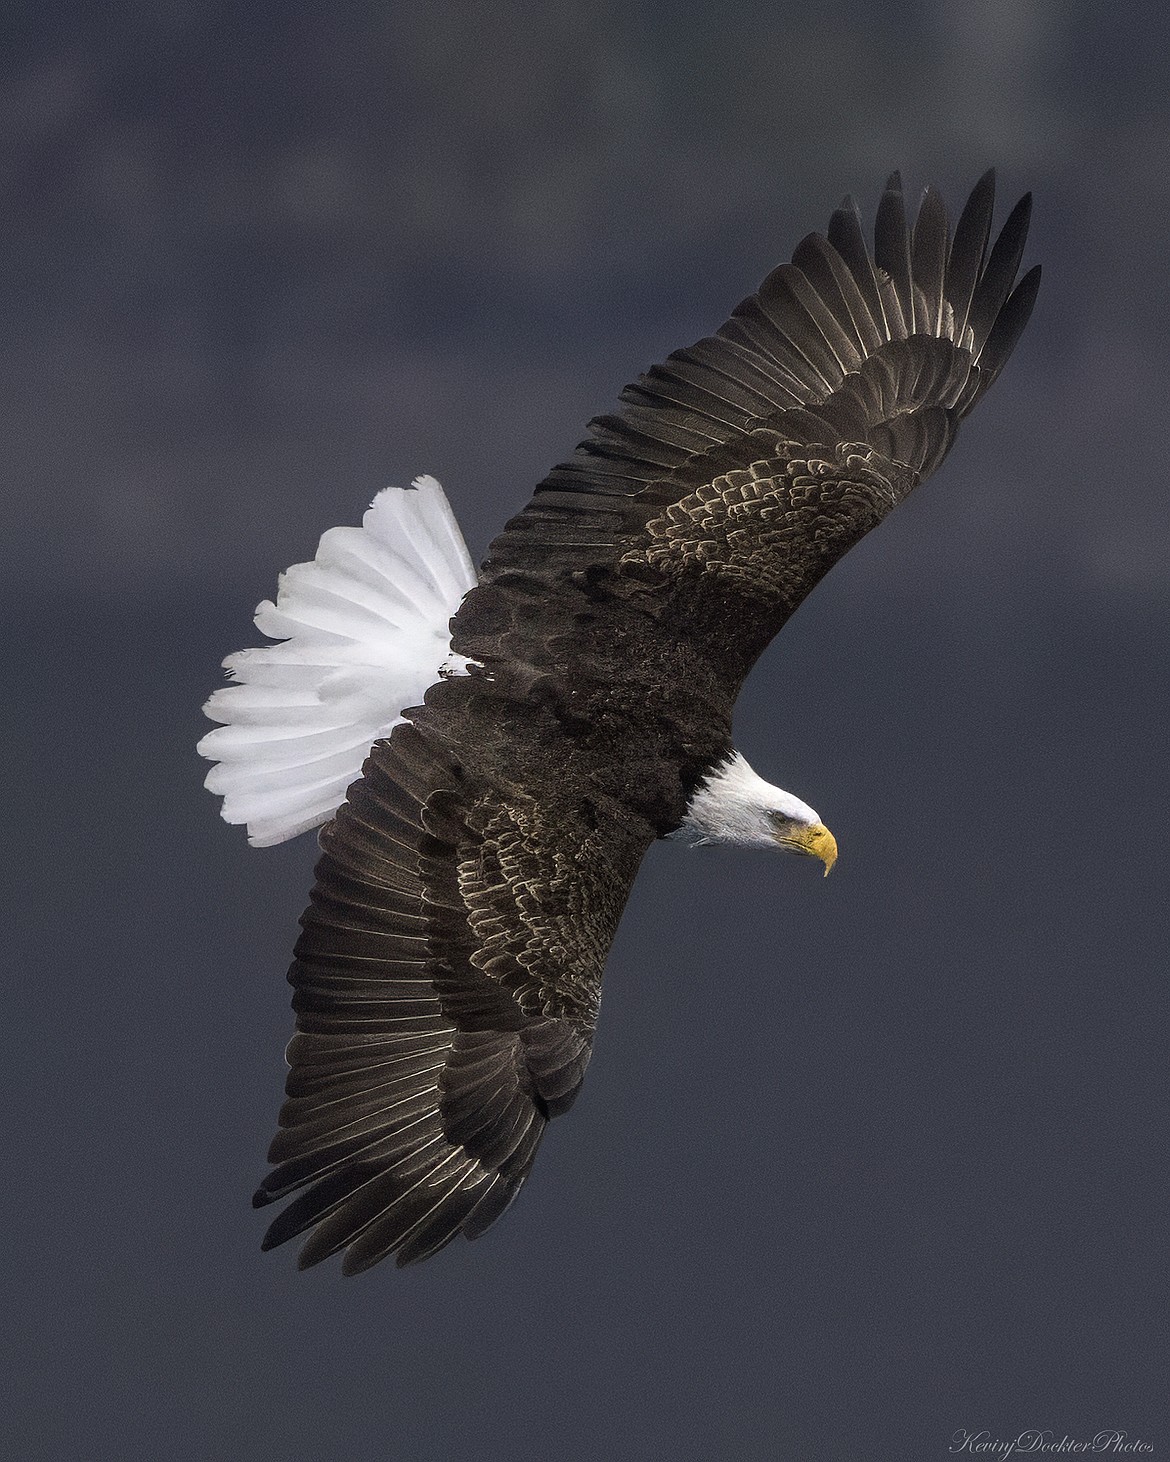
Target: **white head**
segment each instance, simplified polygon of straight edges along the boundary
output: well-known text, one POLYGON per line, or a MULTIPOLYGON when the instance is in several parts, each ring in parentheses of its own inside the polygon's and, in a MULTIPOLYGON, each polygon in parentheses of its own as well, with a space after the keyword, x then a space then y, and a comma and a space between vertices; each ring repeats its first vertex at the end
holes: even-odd
POLYGON ((822 859, 827 876, 837 857, 836 841, 814 810, 797 797, 763 780, 737 751, 699 783, 688 804, 685 820, 674 836, 691 838, 695 845, 718 842, 749 846, 779 847, 822 859))

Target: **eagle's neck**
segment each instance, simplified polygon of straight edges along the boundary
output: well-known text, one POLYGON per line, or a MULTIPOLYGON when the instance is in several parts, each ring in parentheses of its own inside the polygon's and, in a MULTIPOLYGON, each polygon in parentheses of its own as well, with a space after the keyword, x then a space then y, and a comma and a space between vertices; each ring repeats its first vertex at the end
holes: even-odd
POLYGON ((819 815, 798 797, 760 778, 740 753, 734 752, 698 783, 688 803, 683 823, 672 836, 686 839, 696 844, 718 842, 749 846, 776 847, 778 826, 784 823, 814 826, 820 823, 819 815))

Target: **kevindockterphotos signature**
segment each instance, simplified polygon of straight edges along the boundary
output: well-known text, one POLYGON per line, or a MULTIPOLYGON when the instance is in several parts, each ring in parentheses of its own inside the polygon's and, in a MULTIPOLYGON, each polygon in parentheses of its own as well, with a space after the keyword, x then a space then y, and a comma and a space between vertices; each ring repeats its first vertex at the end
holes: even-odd
POLYGON ((1155 1451, 1152 1443, 1121 1430, 1109 1429, 1100 1431, 1091 1438, 1075 1438, 1052 1429, 1030 1429, 1022 1431, 1013 1438, 1000 1438, 987 1429, 975 1432, 959 1427, 952 1436, 949 1452, 1000 1459, 1028 1455, 1042 1456, 1063 1455, 1107 1454, 1150 1457, 1155 1451))

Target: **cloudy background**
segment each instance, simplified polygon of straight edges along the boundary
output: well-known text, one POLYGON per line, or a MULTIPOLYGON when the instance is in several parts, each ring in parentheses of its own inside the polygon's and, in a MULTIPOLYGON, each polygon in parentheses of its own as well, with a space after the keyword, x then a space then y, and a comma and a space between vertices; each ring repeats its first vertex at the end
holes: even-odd
POLYGON ((10 928, 3 1062, 10 1155, 3 1192, 11 1455, 23 1459, 681 1459, 935 1459, 962 1429, 1005 1440, 1033 1427, 1084 1440, 1114 1426, 1166 1453, 1165 1188, 1167 636, 1170 134, 1165 10, 1021 0, 864 4, 635 3, 235 5, 156 0, 110 8, 50 2, 8 7, 0 56, 5 528, 3 594, 10 928), (251 609, 330 524, 356 521, 378 487, 430 470, 443 479, 475 554, 637 369, 707 332, 851 190, 871 213, 887 170, 940 185, 953 206, 992 162, 1006 202, 1032 187, 1045 282, 1031 330, 936 481, 838 567, 759 667, 741 703, 737 737, 760 769, 817 804, 842 842, 841 866, 828 884, 791 862, 723 851, 652 850, 610 962, 603 1028, 582 1101, 549 1135, 527 1192, 498 1229, 415 1270, 295 1274, 292 1251, 258 1254, 263 1219, 247 1207, 276 1115, 290 1018, 283 974, 314 861, 311 842, 257 852, 217 819, 193 747, 221 656, 252 640, 251 609))

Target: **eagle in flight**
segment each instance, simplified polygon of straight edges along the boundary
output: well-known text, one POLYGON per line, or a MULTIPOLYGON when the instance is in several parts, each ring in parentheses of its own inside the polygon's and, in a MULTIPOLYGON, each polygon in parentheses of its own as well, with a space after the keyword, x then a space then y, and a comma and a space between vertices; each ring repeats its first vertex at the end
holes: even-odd
POLYGON ((290 567, 255 623, 274 642, 227 658, 232 684, 213 693, 200 752, 216 763, 205 782, 259 846, 320 826, 320 861, 290 973, 296 1022, 284 1105, 257 1207, 297 1194, 268 1227, 265 1249, 305 1233, 302 1267, 344 1250, 344 1272, 360 1272, 393 1253, 400 1265, 428 1257, 461 1233, 474 1239, 503 1213, 526 1181, 548 1122, 573 1104, 590 1058, 607 955, 642 857, 657 837, 781 848, 834 864, 836 841, 811 806, 759 777, 732 745, 732 707, 752 664, 826 572, 944 460, 962 420, 1000 373, 1031 313, 1041 270, 1017 277, 1028 226, 1029 198, 1017 204, 989 249, 995 183, 990 172, 973 190, 952 233, 939 194, 928 188, 911 225, 896 173, 877 207, 872 255, 850 199, 708 337, 645 372, 496 538, 477 577, 440 485, 429 476, 379 494, 359 527, 326 531, 313 562, 290 567))

